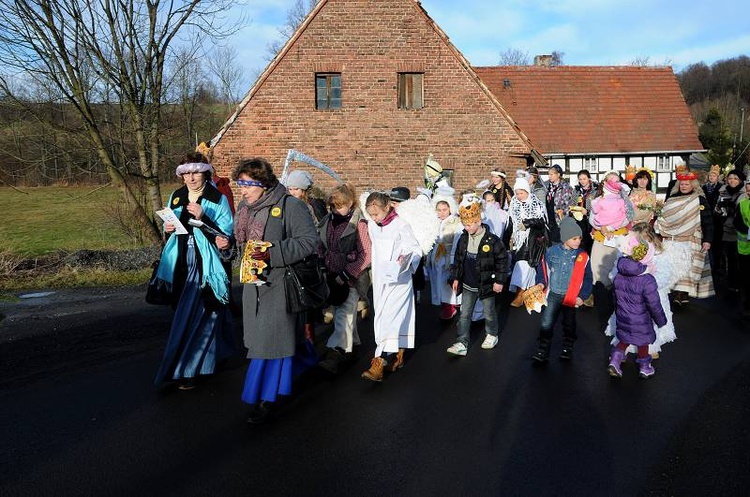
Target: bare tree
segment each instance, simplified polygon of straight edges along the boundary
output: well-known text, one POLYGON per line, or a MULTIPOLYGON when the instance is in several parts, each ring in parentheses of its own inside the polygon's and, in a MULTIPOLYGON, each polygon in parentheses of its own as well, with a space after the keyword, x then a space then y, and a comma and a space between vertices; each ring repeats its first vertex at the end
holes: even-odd
POLYGON ((267 44, 266 51, 266 59, 269 61, 273 60, 283 47, 287 40, 290 39, 297 29, 304 21, 307 16, 315 7, 319 0, 295 0, 295 3, 287 10, 284 24, 278 28, 280 38, 267 44))
POLYGON ((531 64, 531 59, 528 51, 523 51, 519 49, 509 48, 500 53, 499 65, 508 66, 527 66, 531 64))
POLYGON ((550 64, 552 67, 565 65, 564 64, 563 62, 564 52, 557 51, 553 51, 551 55, 551 62, 550 64))
POLYGON ((648 56, 638 56, 636 57, 630 61, 628 65, 636 67, 648 67, 650 64, 650 57, 648 56))
POLYGON ((242 23, 242 19, 227 21, 227 14, 235 2, 227 0, 0 0, 0 55, 4 62, 4 72, 0 77, 0 87, 12 97, 15 77, 21 76, 50 85, 59 94, 61 99, 74 107, 113 183, 119 187, 132 211, 134 222, 150 228, 150 238, 156 241, 160 235, 152 212, 162 206, 159 180, 161 117, 165 85, 165 65, 172 55, 173 44, 188 43, 199 45, 207 38, 220 38, 229 34, 242 23), (120 117, 135 142, 134 158, 118 154, 103 130, 103 119, 120 117), (148 208, 144 206, 127 175, 129 159, 137 164, 137 174, 145 185, 148 208), (110 105, 118 112, 101 112, 98 107, 110 105))
POLYGON ((241 98, 243 75, 242 69, 237 62, 238 58, 238 54, 236 48, 232 46, 216 46, 209 55, 208 60, 208 67, 217 82, 219 91, 222 99, 229 106, 236 104, 241 98))

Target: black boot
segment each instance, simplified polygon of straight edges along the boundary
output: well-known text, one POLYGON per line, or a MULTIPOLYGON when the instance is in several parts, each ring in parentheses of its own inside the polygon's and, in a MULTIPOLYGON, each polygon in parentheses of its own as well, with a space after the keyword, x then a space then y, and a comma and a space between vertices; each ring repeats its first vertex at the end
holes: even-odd
POLYGON ((573 355, 573 351, 574 341, 573 339, 568 337, 564 337, 563 342, 561 354, 559 355, 559 359, 564 360, 568 360, 572 359, 573 355))
POLYGON ((539 341, 539 345, 537 350, 532 357, 533 360, 539 363, 545 363, 548 361, 550 348, 550 339, 540 338, 539 341))
POLYGON ((252 424, 261 424, 266 422, 270 420, 273 414, 273 403, 266 401, 261 401, 252 409, 247 418, 247 423, 252 424))

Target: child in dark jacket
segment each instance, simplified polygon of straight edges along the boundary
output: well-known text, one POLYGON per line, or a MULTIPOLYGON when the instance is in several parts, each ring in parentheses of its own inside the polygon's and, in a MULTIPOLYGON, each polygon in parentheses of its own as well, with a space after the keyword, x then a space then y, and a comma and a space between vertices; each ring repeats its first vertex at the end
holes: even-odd
POLYGON ((643 379, 655 375, 655 370, 651 364, 652 358, 649 354, 649 346, 657 339, 652 320, 661 328, 667 323, 667 317, 661 304, 656 281, 645 262, 652 258, 654 250, 652 245, 633 238, 634 235, 630 235, 632 243, 626 243, 624 255, 618 259, 617 266, 618 273, 614 280, 614 287, 616 302, 616 334, 619 342, 613 349, 608 367, 608 374, 619 379, 622 375, 621 365, 626 357, 626 351, 629 345, 635 345, 637 349, 639 373, 643 379))
POLYGON ((547 289, 547 303, 542 312, 540 330, 538 340, 539 346, 532 359, 539 363, 547 363, 555 325, 560 314, 562 314, 563 336, 563 347, 559 358, 563 360, 572 360, 574 342, 577 338, 577 310, 590 295, 593 289, 593 279, 589 255, 580 247, 582 239, 581 229, 572 217, 564 217, 560 225, 560 235, 562 242, 547 249, 537 272, 537 285, 547 289))
POLYGON ((502 242, 481 220, 481 201, 474 195, 466 195, 459 206, 459 213, 464 229, 456 245, 454 260, 450 270, 450 283, 457 294, 462 293, 461 312, 457 327, 457 342, 447 349, 448 353, 458 356, 465 356, 468 349, 472 312, 478 299, 482 301, 486 335, 481 347, 485 349, 493 349, 498 343, 499 329, 495 295, 501 293, 507 276, 507 250, 502 242))

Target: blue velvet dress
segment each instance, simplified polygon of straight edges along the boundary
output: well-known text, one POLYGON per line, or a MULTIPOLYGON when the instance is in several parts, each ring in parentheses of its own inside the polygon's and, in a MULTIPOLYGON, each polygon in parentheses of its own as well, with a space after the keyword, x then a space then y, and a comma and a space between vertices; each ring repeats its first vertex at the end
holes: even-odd
POLYGON ((233 322, 228 306, 220 305, 215 309, 207 309, 204 304, 203 292, 200 286, 201 278, 194 240, 192 235, 187 242, 186 259, 188 272, 186 281, 175 311, 164 355, 154 382, 158 385, 169 380, 191 379, 201 375, 212 374, 215 370, 217 362, 236 353, 237 349, 234 337, 233 322))

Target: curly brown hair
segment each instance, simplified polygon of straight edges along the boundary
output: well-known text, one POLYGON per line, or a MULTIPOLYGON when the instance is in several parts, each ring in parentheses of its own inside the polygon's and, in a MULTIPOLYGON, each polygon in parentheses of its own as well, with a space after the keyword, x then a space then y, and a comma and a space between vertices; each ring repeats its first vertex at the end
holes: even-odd
POLYGON ((232 172, 231 179, 236 182, 240 175, 244 174, 261 183, 265 189, 273 188, 279 183, 273 171, 271 164, 265 158, 255 157, 256 158, 241 159, 232 172))

